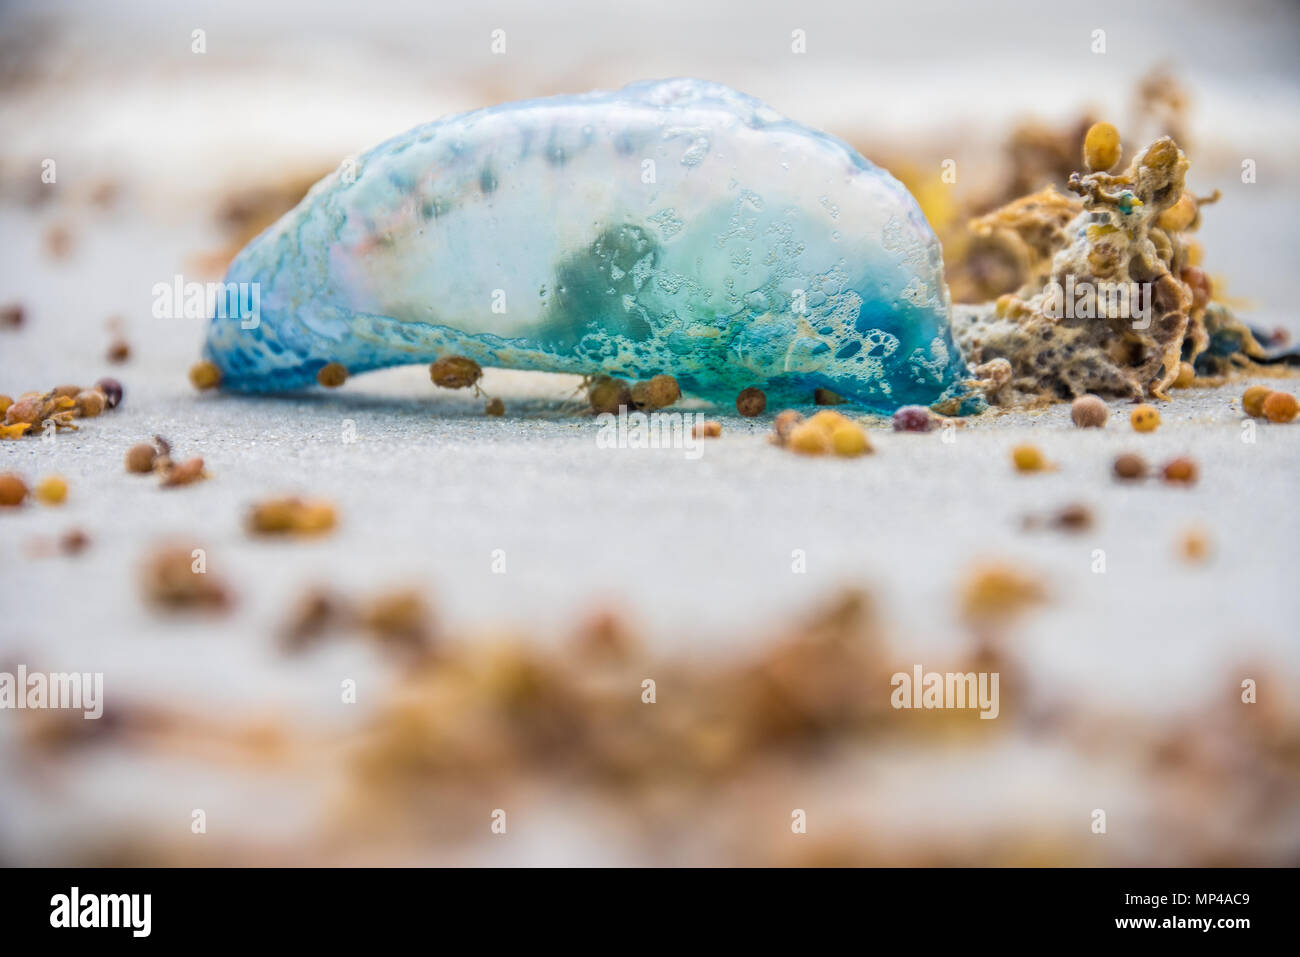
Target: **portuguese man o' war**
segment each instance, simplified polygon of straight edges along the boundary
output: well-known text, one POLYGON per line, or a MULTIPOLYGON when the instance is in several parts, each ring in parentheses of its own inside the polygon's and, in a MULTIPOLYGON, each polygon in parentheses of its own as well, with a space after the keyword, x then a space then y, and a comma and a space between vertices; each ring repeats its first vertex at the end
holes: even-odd
POLYGON ((229 268, 226 283, 258 283, 261 310, 255 326, 235 316, 213 318, 204 350, 229 390, 278 391, 308 385, 326 363, 341 362, 350 374, 459 354, 486 366, 645 379, 667 373, 695 395, 729 402, 744 387, 758 386, 782 402, 808 402, 819 386, 877 412, 959 398, 968 372, 951 334, 940 247, 916 202, 900 183, 840 140, 786 119, 759 101, 715 83, 686 79, 637 83, 620 90, 511 103, 441 119, 384 143, 316 184, 299 205, 242 250, 229 268))

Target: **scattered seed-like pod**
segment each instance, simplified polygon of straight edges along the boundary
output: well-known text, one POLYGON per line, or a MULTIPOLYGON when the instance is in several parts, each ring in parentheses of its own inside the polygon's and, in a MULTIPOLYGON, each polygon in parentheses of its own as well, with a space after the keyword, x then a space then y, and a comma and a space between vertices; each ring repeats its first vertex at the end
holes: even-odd
POLYGON ((106 402, 103 394, 95 389, 90 389, 79 392, 74 399, 76 406, 77 413, 84 418, 96 417, 103 412, 106 402))
POLYGON ((45 403, 43 397, 36 395, 28 395, 19 398, 8 407, 5 414, 5 423, 10 425, 15 424, 26 424, 34 427, 40 422, 45 403))
POLYGON ((482 376, 481 367, 473 360, 463 356, 444 356, 430 365, 430 376, 435 385, 445 388, 458 389, 469 387, 475 384, 482 376))
POLYGON ((154 605, 167 610, 199 609, 210 610, 222 610, 230 604, 230 595, 224 583, 211 572, 196 570, 192 548, 178 546, 159 549, 148 558, 143 569, 143 587, 145 598, 154 605))
POLYGON ((631 394, 634 405, 640 410, 652 411, 673 405, 680 399, 681 391, 676 379, 669 375, 658 375, 645 382, 639 382, 632 386, 631 394))
POLYGON ((821 430, 828 436, 838 427, 851 421, 845 416, 839 412, 823 408, 807 420, 809 424, 821 430))
POLYGON ((1189 528, 1181 535, 1178 542, 1178 552, 1183 559, 1192 563, 1200 563, 1209 558, 1212 550, 1212 545, 1208 534, 1200 528, 1189 528))
POLYGON ((1031 444, 1022 444, 1012 448, 1012 457, 1015 468, 1019 471, 1025 473, 1039 472, 1047 468, 1047 462, 1041 451, 1035 446, 1031 444))
POLYGON ((782 446, 787 445, 791 433, 799 424, 805 421, 805 417, 795 409, 786 409, 777 415, 773 423, 773 439, 776 444, 782 446))
POLYGON ((28 493, 28 487, 21 477, 14 473, 0 473, 0 507, 15 507, 23 503, 28 493))
POLYGON ((747 417, 755 417, 762 414, 766 407, 766 394, 757 387, 751 386, 741 391, 738 395, 736 401, 736 408, 740 415, 747 417))
POLYGON ((155 447, 149 443, 139 443, 129 448, 125 456, 125 465, 128 472, 139 474, 145 474, 153 471, 157 454, 155 447))
POLYGON ((1195 461, 1187 457, 1180 457, 1172 460, 1163 467, 1162 474, 1165 481, 1172 484, 1195 484, 1199 475, 1199 470, 1195 461))
POLYGON ((200 457, 195 457, 174 465, 166 470, 161 483, 163 487, 175 487, 191 484, 206 477, 204 470, 204 460, 200 457))
POLYGON ((929 409, 923 406, 911 405, 899 408, 893 415, 892 422, 894 431, 905 432, 928 432, 933 428, 934 418, 929 409))
POLYGON ((0 415, 5 414, 10 406, 13 404, 13 398, 7 395, 0 394, 0 415))
POLYGON ((42 503, 48 505, 62 505, 66 500, 68 489, 68 482, 61 476, 53 475, 40 480, 35 489, 35 496, 42 503))
POLYGON ((835 427, 831 432, 830 438, 831 448, 835 455, 843 457, 857 457, 873 451, 865 432, 857 423, 847 421, 835 427))
POLYGON ((1252 417, 1263 417, 1263 403, 1274 390, 1266 386, 1256 385, 1246 389, 1242 397, 1242 410, 1252 417))
POLYGON ((332 504, 322 501, 306 501, 301 504, 295 517, 294 531, 300 534, 309 535, 322 534, 331 530, 335 527, 337 521, 335 508, 332 504))
POLYGON ((336 388, 342 386, 346 381, 348 376, 346 368, 339 362, 330 362, 321 368, 316 375, 317 382, 322 386, 328 388, 336 388))
POLYGON ((204 360, 194 364, 189 371, 189 378, 191 383, 197 390, 204 391, 215 388, 220 384, 222 376, 220 369, 212 362, 204 360))
POLYGON ((258 534, 278 534, 287 533, 293 530, 295 515, 298 503, 296 499, 288 498, 280 498, 257 503, 249 510, 246 523, 249 531, 258 534))
POLYGON ((717 438, 721 436, 722 432, 722 428, 721 423, 713 420, 709 420, 697 424, 693 430, 693 435, 697 438, 717 438))
POLYGON ((122 402, 124 395, 123 387, 119 381, 110 377, 100 378, 95 387, 104 394, 107 408, 114 409, 122 402))
POLYGON ((254 505, 249 511, 246 524, 251 533, 268 535, 287 534, 317 535, 333 530, 337 522, 336 511, 331 503, 321 500, 305 500, 293 497, 268 500, 254 505))
POLYGON ((0 328, 7 329, 15 329, 21 326, 23 323, 25 315, 23 307, 19 304, 7 304, 0 308, 0 328))
POLYGON ((130 345, 125 340, 117 339, 111 342, 106 354, 106 358, 110 363, 119 364, 126 362, 130 358, 131 352, 130 345))
POLYGON ((1053 527, 1066 531, 1082 531, 1091 527, 1093 523, 1093 513, 1086 505, 1079 503, 1072 503, 1060 509, 1050 520, 1053 527))
POLYGON ((1143 457, 1135 453, 1121 453, 1114 461, 1113 470, 1116 477, 1122 480, 1137 480, 1146 476, 1148 469, 1148 465, 1143 457))
POLYGON ((420 652, 426 651, 433 637, 432 615, 429 606, 420 592, 412 589, 389 591, 372 599, 363 606, 360 616, 361 624, 384 644, 420 652))
POLYGON ((621 407, 631 407, 633 403, 632 393, 627 383, 620 379, 603 376, 594 380, 589 386, 588 397, 592 410, 599 414, 617 414, 621 407))
POLYGON ((1146 433, 1155 431, 1161 423, 1161 416, 1157 409, 1147 404, 1141 404, 1131 411, 1130 422, 1133 429, 1138 432, 1146 433))
POLYGON ((962 617, 971 624, 986 625, 1004 624, 1019 616, 1030 607, 1047 599, 1047 591, 1040 580, 1012 566, 999 563, 987 563, 976 566, 968 576, 962 587, 960 601, 962 617))
POLYGON ((301 651, 317 641, 329 630, 338 625, 346 624, 350 617, 350 610, 346 602, 331 590, 324 588, 314 588, 301 596, 282 631, 284 649, 289 652, 301 651))
POLYGON ((1275 391, 1266 397, 1262 404, 1262 413, 1270 422, 1279 423, 1285 423, 1294 420, 1300 412, 1300 402, 1291 394, 1279 391, 1275 391))
POLYGON ((829 431, 810 420, 795 427, 790 433, 787 444, 792 451, 804 455, 825 455, 831 450, 831 440, 829 431))
POLYGON ((1071 407, 1071 417, 1075 426, 1082 428, 1101 428, 1105 426, 1109 416, 1109 408, 1101 398, 1095 395, 1089 394, 1078 397, 1074 400, 1071 407))
POLYGON ((59 540, 59 548, 64 554, 77 555, 90 546, 90 537, 81 528, 73 528, 64 533, 59 540))
POLYGON ((503 400, 498 397, 493 397, 487 401, 485 408, 485 414, 489 416, 497 417, 504 416, 506 409, 503 400))
POLYGON ((51 391, 51 395, 55 397, 65 397, 75 398, 82 391, 82 387, 75 385, 62 385, 56 387, 51 391))

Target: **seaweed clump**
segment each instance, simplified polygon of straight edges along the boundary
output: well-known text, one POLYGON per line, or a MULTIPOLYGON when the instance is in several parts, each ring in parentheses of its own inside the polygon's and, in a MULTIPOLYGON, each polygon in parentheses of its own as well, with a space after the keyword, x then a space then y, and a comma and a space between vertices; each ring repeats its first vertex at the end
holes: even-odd
POLYGON ((1202 375, 1220 375, 1267 355, 1248 329, 1225 305, 1213 301, 1213 284, 1200 267, 1200 246, 1188 236, 1200 226, 1201 209, 1219 196, 1197 197, 1186 188, 1187 158, 1171 137, 1163 136, 1138 153, 1123 173, 1109 173, 1120 153, 1117 138, 1093 135, 1098 129, 1113 135, 1113 128, 1101 123, 1088 132, 1084 158, 1091 172, 1072 174, 1066 184, 1073 197, 1050 187, 1014 201, 970 223, 976 236, 994 236, 1016 256, 1024 285, 991 303, 955 307, 954 334, 992 402, 1004 405, 1071 399, 1090 393, 1134 398, 1164 398, 1186 362, 1202 375))

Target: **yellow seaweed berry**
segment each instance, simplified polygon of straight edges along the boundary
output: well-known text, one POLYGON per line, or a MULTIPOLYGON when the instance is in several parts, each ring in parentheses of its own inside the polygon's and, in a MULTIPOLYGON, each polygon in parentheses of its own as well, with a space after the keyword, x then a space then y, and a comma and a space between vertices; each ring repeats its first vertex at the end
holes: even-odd
POLYGON ((346 382, 348 375, 346 367, 337 362, 330 362, 318 370, 316 377, 318 383, 322 386, 328 388, 338 388, 346 382))
POLYGON ((35 489, 35 496, 42 503, 48 505, 60 505, 66 500, 68 489, 68 483, 62 476, 52 475, 40 480, 35 489))
POLYGON ((335 527, 337 520, 335 508, 331 503, 320 501, 310 501, 302 503, 298 509, 294 519, 293 530, 301 534, 313 535, 328 532, 335 527))
POLYGON ((1263 417, 1263 402, 1271 395, 1273 390, 1266 386, 1257 385, 1246 389, 1242 397, 1242 410, 1252 417, 1263 417))
POLYGON ((871 452, 872 448, 863 429, 858 424, 851 422, 845 422, 834 429, 830 436, 832 450, 835 455, 843 457, 856 457, 871 452))
POLYGON ((3 416, 4 414, 13 403, 13 399, 7 395, 0 394, 0 416, 3 416))
POLYGON ((811 425, 825 432, 828 436, 838 427, 851 421, 841 413, 827 409, 816 413, 806 421, 811 425))
POLYGON ((831 439, 828 430, 821 428, 811 420, 794 428, 789 434, 787 445, 795 453, 806 455, 824 455, 831 449, 831 439))
POLYGON ((1108 171, 1118 163, 1121 153, 1121 144, 1118 130, 1110 123, 1100 122, 1092 125, 1088 130, 1085 137, 1083 154, 1086 165, 1093 171, 1102 172, 1108 171))
POLYGON ((250 532, 265 534, 278 534, 293 531, 299 501, 289 498, 283 499, 274 499, 255 504, 248 512, 246 518, 246 526, 250 532))
POLYGON ((1279 423, 1289 422, 1295 419, 1300 412, 1300 405, 1295 396, 1285 392, 1275 391, 1266 397, 1262 405, 1263 414, 1270 422, 1279 423))
POLYGON ((1036 446, 1029 444, 1016 445, 1012 450, 1012 459, 1016 469, 1021 472, 1029 473, 1043 471, 1048 465, 1042 453, 1036 446))
POLYGON ((1033 606, 1044 602, 1047 597, 1047 590, 1040 580, 1014 566, 998 562, 984 562, 972 569, 962 585, 960 596, 961 615, 968 623, 980 625, 997 625, 1009 622, 1033 606))
POLYGON ((1142 404, 1133 409, 1130 415, 1130 422, 1135 431, 1146 433, 1155 431, 1159 427, 1161 420, 1159 411, 1150 405, 1142 404))
POLYGON ((192 385, 201 392, 214 388, 219 385, 222 377, 220 369, 212 362, 205 360, 194 364, 189 371, 189 378, 192 385))
POLYGON ((1158 218, 1157 224, 1160 228, 1169 232, 1180 232, 1188 228, 1195 221, 1197 214, 1197 203, 1190 193, 1184 191, 1173 205, 1162 212, 1158 218))
POLYGON ((267 500, 256 504, 249 511, 246 518, 247 529, 252 533, 272 535, 292 533, 306 535, 318 535, 332 530, 337 522, 336 510, 331 503, 321 500, 304 500, 294 497, 267 500))
POLYGON ((695 424, 693 431, 694 438, 716 438, 721 437, 722 431, 721 423, 713 420, 709 420, 695 424))
POLYGON ((1179 371, 1171 385, 1175 388, 1184 389, 1192 387, 1195 381, 1196 375, 1194 367, 1189 362, 1181 362, 1179 366, 1179 371))

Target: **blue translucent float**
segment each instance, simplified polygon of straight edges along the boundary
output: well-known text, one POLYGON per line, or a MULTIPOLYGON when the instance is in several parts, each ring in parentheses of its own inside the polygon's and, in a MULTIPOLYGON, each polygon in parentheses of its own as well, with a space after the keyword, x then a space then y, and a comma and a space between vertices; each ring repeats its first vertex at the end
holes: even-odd
POLYGON ((228 269, 227 283, 259 283, 258 321, 214 317, 204 352, 223 372, 223 387, 239 391, 280 391, 308 385, 326 362, 339 361, 353 374, 461 354, 490 367, 644 378, 671 373, 687 392, 729 403, 744 386, 761 386, 775 402, 807 402, 819 386, 879 412, 960 395, 967 369, 952 339, 939 244, 907 189, 842 141, 785 119, 763 103, 723 86, 695 80, 669 80, 604 92, 512 103, 442 119, 390 140, 325 178, 295 208, 245 248, 228 269))

